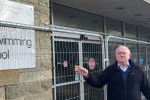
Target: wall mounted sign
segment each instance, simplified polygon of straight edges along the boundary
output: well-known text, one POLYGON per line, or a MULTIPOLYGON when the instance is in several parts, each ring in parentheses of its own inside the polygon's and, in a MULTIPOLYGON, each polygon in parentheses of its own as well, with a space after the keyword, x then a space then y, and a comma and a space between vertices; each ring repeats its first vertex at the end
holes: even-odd
POLYGON ((27 68, 32 68, 36 66, 35 59, 35 35, 33 30, 29 30, 21 29, 6 27, 0 27, 0 70, 12 69, 27 68))
POLYGON ((0 0, 0 8, 1 6, 0 13, 0 21, 5 21, 24 24, 34 25, 34 7, 29 5, 19 3, 11 1, 5 0, 0 0))
MULTIPOLYGON (((32 68, 36 66, 35 59, 35 37, 34 30, 20 29, 15 28, 7 27, 0 26, 0 66, 0 70, 14 69, 25 68, 32 68)), ((0 8, 1 6, 0 13, 0 21, 11 22, 17 23, 24 24, 34 25, 34 10, 33 6, 28 5, 15 2, 6 0, 0 0, 0 8)))

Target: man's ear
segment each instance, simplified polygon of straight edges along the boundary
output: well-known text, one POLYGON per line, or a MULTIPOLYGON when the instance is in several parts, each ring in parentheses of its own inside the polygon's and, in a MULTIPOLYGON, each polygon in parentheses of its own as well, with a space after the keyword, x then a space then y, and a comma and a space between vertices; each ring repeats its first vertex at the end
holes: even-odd
POLYGON ((129 54, 129 57, 131 57, 131 54, 129 54))

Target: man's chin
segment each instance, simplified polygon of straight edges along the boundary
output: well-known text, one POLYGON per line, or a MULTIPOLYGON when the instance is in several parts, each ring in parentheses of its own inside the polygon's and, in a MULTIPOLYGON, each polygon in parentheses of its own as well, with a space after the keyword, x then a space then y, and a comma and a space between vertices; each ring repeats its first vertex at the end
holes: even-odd
POLYGON ((119 63, 122 63, 123 64, 127 62, 123 61, 119 61, 119 63))

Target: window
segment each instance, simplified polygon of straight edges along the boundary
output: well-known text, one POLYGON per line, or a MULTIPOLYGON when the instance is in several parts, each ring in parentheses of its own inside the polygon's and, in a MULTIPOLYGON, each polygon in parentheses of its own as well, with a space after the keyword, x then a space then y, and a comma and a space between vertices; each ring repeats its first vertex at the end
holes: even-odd
POLYGON ((117 35, 121 36, 122 34, 122 22, 121 21, 109 18, 106 17, 106 22, 105 20, 106 24, 106 33, 109 33, 113 35, 117 35))
POLYGON ((133 38, 137 38, 137 29, 136 25, 132 25, 132 24, 125 23, 125 37, 133 38))
POLYGON ((94 14, 83 11, 68 7, 57 4, 54 3, 53 6, 54 12, 53 10, 54 14, 54 25, 62 26, 67 27, 81 29, 86 30, 99 32, 103 32, 103 23, 102 19, 103 20, 102 16, 101 16, 94 14))
POLYGON ((139 38, 148 40, 149 38, 150 40, 150 29, 148 28, 143 27, 139 27, 139 38))

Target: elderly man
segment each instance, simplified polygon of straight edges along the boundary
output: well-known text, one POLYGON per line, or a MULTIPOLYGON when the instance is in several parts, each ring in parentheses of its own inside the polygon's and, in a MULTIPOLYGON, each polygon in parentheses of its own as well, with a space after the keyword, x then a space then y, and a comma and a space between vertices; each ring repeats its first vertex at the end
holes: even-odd
POLYGON ((78 74, 82 75, 87 82, 89 84, 94 87, 100 88, 104 86, 104 85, 108 83, 108 91, 107 96, 108 100, 141 100, 141 92, 143 93, 147 100, 150 100, 150 84, 144 72, 141 68, 141 67, 133 63, 130 59, 131 54, 129 49, 125 46, 120 46, 116 49, 116 53, 115 56, 117 61, 112 65, 108 66, 102 73, 96 77, 90 74, 87 69, 83 68, 84 67, 76 66, 75 64, 75 73, 78 74))

